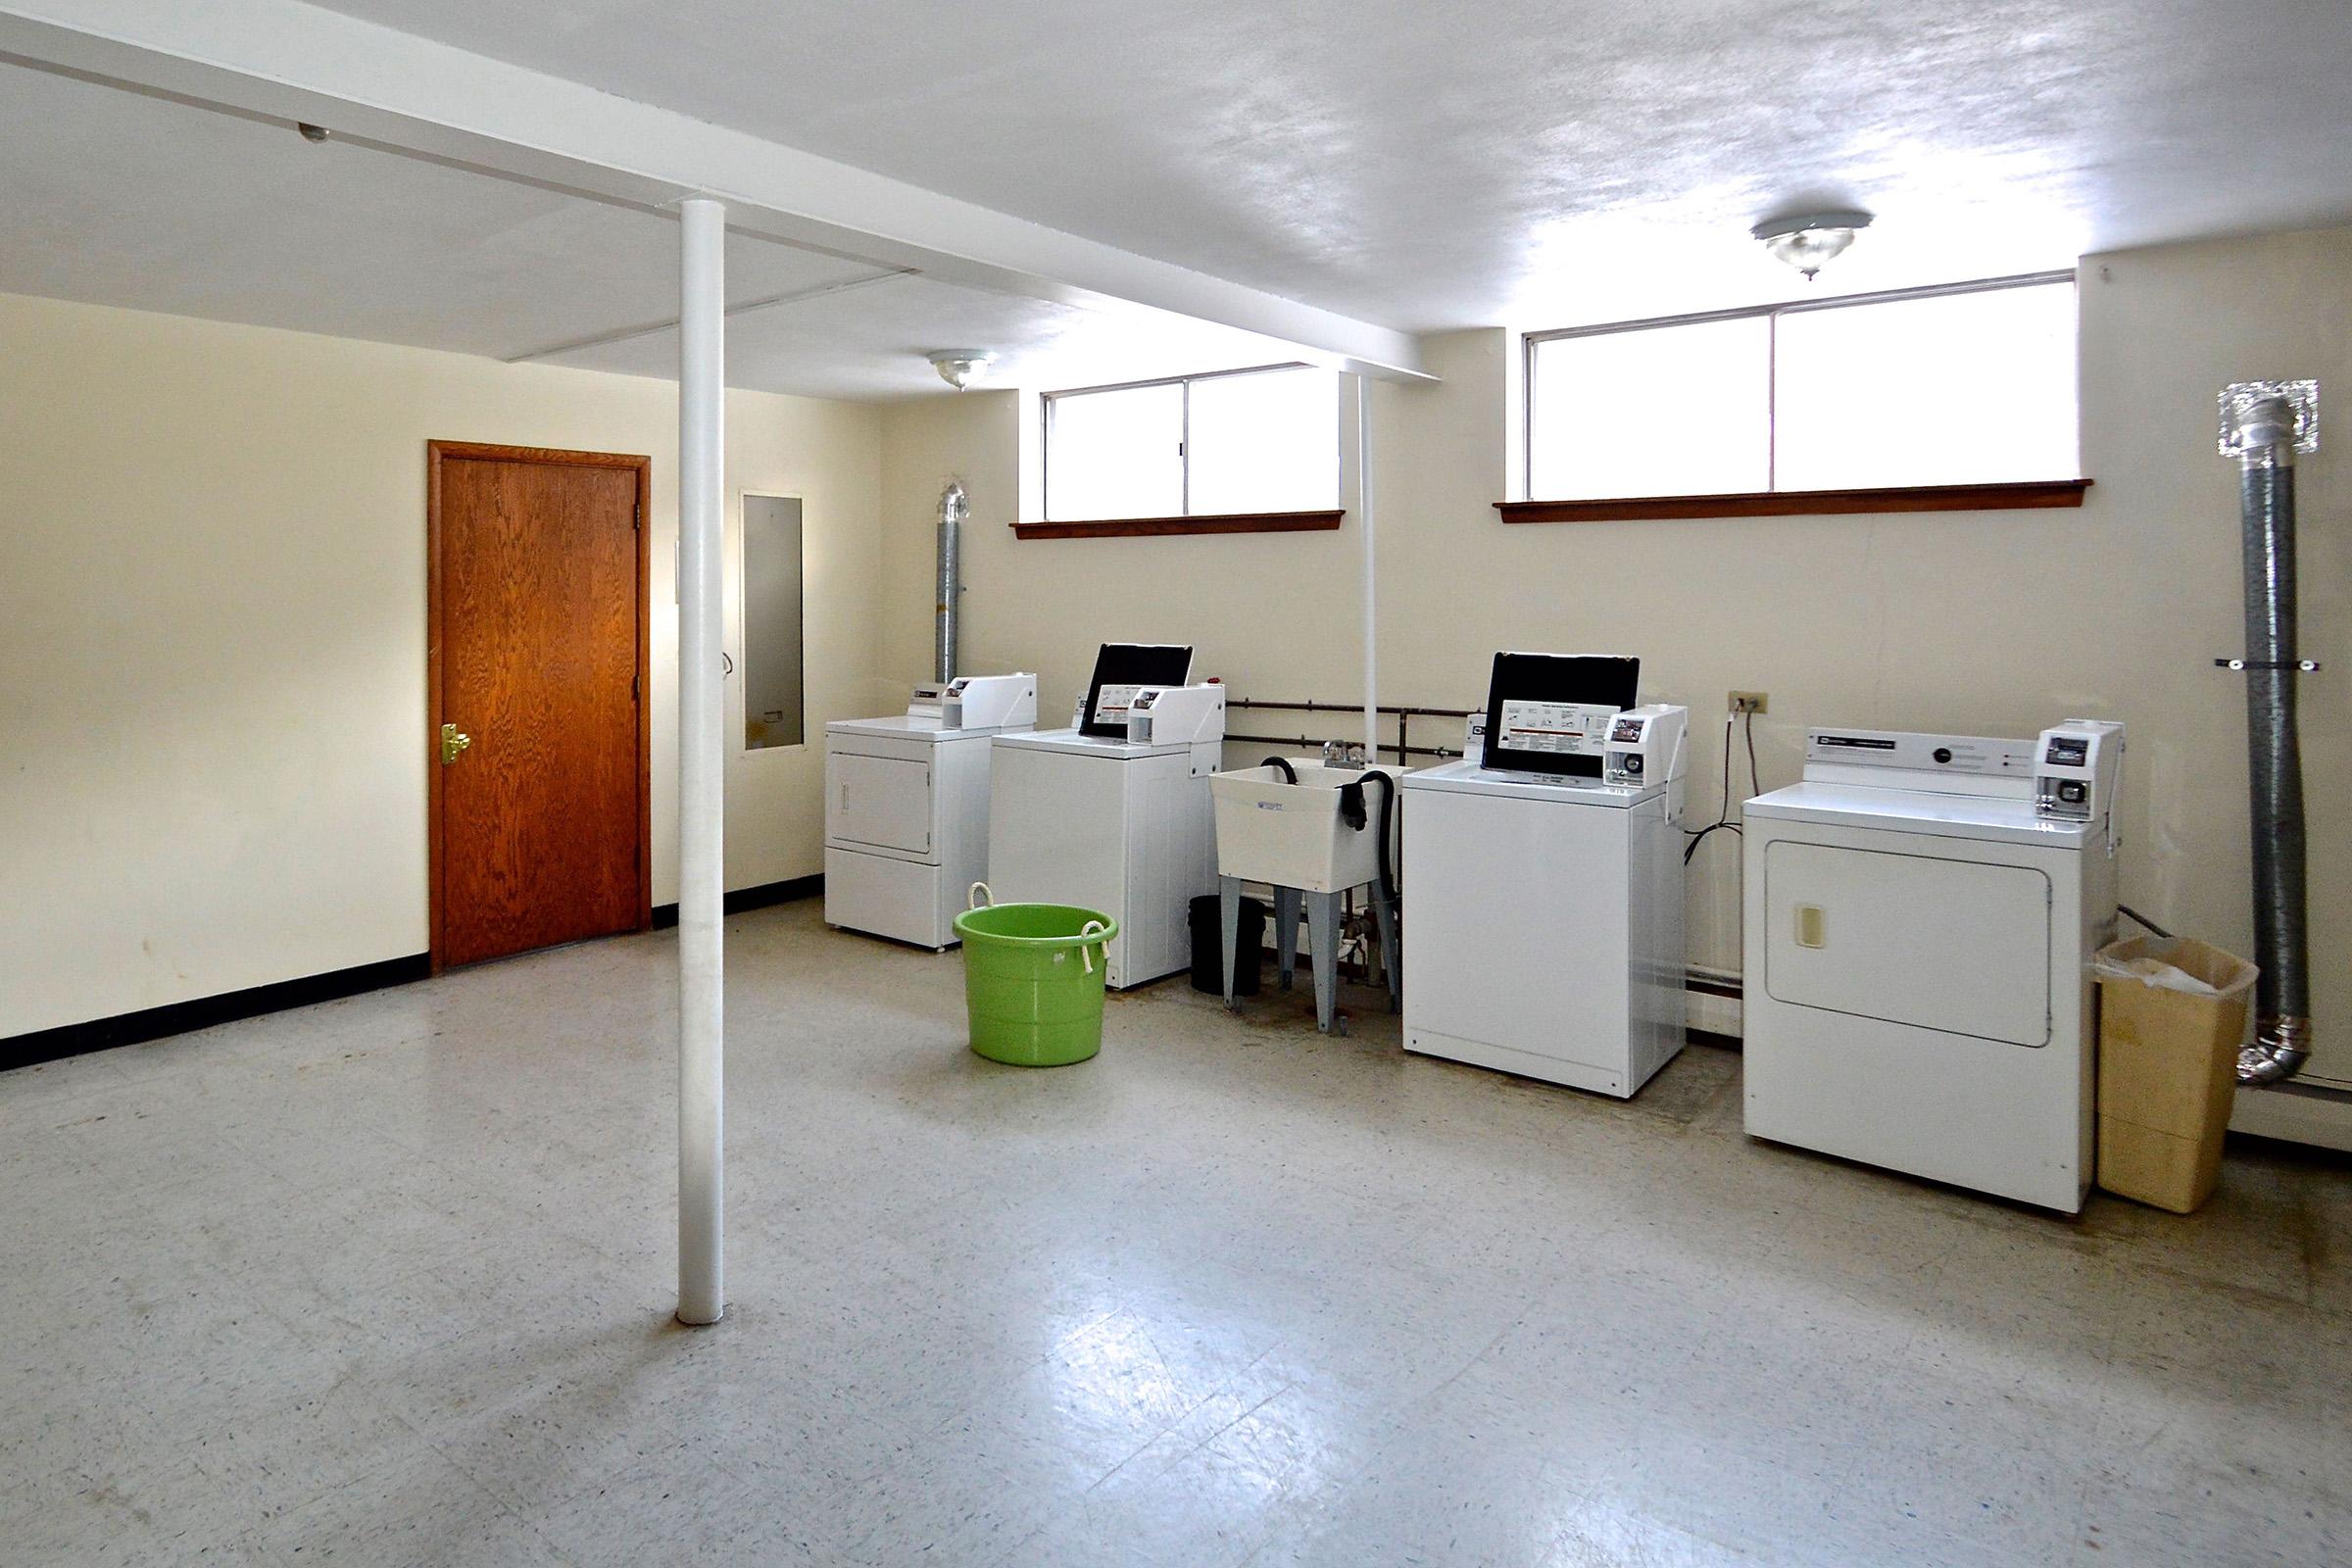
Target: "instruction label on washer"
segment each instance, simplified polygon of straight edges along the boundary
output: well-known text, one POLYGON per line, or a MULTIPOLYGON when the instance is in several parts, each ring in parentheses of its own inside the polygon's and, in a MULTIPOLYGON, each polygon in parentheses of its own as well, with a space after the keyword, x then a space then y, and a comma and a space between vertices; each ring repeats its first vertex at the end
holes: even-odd
POLYGON ((1139 684, 1106 684, 1100 688, 1093 721, 1099 723, 1123 722, 1134 698, 1143 687, 1139 684))
POLYGON ((1611 706, 1504 700, 1500 708, 1501 736, 1497 744, 1499 750, 1597 757, 1602 753, 1608 722, 1620 710, 1611 706))

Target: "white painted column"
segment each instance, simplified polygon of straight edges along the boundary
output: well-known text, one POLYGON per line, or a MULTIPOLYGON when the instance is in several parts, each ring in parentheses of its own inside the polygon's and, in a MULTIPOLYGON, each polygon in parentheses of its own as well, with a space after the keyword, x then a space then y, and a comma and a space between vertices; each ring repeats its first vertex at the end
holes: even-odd
POLYGON ((1359 373, 1354 376, 1357 419, 1358 506, 1362 542, 1362 619, 1365 754, 1368 765, 1378 765, 1380 754, 1378 710, 1376 638, 1376 531, 1375 527, 1372 428, 1372 379, 1359 373))
POLYGON ((724 207, 715 200, 695 197, 681 203, 681 307, 678 582, 680 818, 678 949, 680 973, 679 1084, 679 1321, 692 1326, 715 1323, 724 1314, 723 1219, 723 829, 725 747, 722 667, 722 603, 724 207))

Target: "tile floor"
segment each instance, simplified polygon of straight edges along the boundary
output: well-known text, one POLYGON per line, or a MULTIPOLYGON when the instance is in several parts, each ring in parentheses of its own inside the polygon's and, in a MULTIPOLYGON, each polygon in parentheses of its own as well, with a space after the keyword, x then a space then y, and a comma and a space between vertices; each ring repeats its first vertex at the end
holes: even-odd
POLYGON ((2185 1221, 2104 1200, 2069 1223, 1744 1140, 1734 1054, 1694 1047, 1630 1105, 1402 1055, 1385 1013, 1348 1039, 1315 1037, 1305 994, 1262 1000, 1238 1021, 1177 981, 1112 1003, 1101 1058, 1043 1074, 992 1066, 961 1051, 959 963, 827 932, 807 903, 730 920, 730 1320, 704 1332, 669 1323, 672 1111, 668 939, 629 938, 0 1077, 1 1563, 14 1564, 2324 1564, 2352 1558, 2352 1174, 2328 1160, 2241 1150, 2212 1206, 2185 1221))

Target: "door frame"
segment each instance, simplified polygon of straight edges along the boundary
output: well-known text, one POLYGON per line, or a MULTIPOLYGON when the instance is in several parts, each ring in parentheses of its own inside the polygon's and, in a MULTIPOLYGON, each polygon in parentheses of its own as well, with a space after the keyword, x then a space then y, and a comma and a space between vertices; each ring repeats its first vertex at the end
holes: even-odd
POLYGON ((538 464, 635 470, 636 619, 635 649, 637 790, 638 930, 650 928, 652 917, 650 585, 650 531, 646 525, 651 496, 651 458, 646 456, 427 439, 426 450, 427 647, 426 652, 427 711, 426 740, 428 873, 428 948, 430 972, 438 974, 444 968, 445 931, 444 801, 437 748, 442 716, 443 586, 442 466, 445 459, 538 464))

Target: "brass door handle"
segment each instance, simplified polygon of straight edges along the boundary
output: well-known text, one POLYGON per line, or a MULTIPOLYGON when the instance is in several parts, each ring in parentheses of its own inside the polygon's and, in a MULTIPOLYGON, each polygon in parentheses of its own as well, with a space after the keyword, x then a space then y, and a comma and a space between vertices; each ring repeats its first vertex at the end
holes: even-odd
POLYGON ((470 746, 473 738, 458 729, 454 723, 445 723, 440 726, 439 746, 441 762, 445 767, 455 762, 460 755, 470 746))

